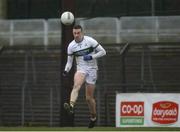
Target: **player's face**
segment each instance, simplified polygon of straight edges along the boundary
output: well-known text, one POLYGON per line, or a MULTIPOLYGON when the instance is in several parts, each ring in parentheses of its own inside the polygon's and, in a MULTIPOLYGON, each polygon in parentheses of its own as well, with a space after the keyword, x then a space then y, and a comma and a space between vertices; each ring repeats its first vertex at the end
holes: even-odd
POLYGON ((83 34, 81 29, 73 29, 73 35, 76 42, 81 42, 83 38, 83 34))

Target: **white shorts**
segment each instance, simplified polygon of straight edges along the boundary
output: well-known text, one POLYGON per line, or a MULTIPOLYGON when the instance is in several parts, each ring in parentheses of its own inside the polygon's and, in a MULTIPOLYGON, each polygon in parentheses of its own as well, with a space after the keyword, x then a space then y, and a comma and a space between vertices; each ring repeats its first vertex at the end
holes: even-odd
POLYGON ((86 83, 91 84, 95 84, 97 80, 97 69, 78 69, 77 71, 85 74, 86 77, 85 78, 86 83))

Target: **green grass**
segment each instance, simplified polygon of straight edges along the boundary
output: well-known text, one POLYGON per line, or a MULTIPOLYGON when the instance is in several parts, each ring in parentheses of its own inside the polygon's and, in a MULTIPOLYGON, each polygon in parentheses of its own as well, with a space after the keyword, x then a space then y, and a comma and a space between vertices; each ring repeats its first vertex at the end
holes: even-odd
POLYGON ((180 128, 176 128, 172 127, 174 128, 166 127, 161 128, 159 127, 138 127, 140 128, 136 127, 123 128, 107 127, 97 127, 90 129, 89 129, 86 127, 0 127, 0 131, 180 131, 180 128))

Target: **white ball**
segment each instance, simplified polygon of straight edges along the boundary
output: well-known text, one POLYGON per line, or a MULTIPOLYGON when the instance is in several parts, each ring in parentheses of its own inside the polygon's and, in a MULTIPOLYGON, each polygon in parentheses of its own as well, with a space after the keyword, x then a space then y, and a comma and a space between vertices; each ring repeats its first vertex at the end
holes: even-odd
POLYGON ((68 11, 64 12, 63 12, 61 16, 61 22, 65 25, 71 25, 74 21, 74 17, 73 13, 72 13, 68 11))

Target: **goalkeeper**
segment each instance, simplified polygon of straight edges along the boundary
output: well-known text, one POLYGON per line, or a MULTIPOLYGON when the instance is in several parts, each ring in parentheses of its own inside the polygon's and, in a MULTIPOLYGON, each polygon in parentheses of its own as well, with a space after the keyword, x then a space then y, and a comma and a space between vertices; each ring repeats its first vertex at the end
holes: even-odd
POLYGON ((96 113, 96 102, 94 96, 95 86, 97 78, 97 72, 98 68, 97 63, 97 58, 104 56, 106 53, 105 49, 94 39, 93 38, 88 36, 84 36, 82 27, 79 25, 75 25, 73 28, 73 35, 74 39, 68 46, 67 54, 68 53, 67 61, 63 75, 66 76, 70 70, 72 66, 73 62, 73 58, 75 57, 76 63, 76 68, 77 70, 74 76, 74 83, 73 88, 71 92, 70 98, 70 102, 64 103, 64 107, 67 112, 71 114, 75 113, 74 112, 74 108, 78 97, 79 91, 82 85, 85 83, 86 89, 85 88, 86 99, 90 112, 90 117, 89 128, 93 128, 97 120, 96 113))

